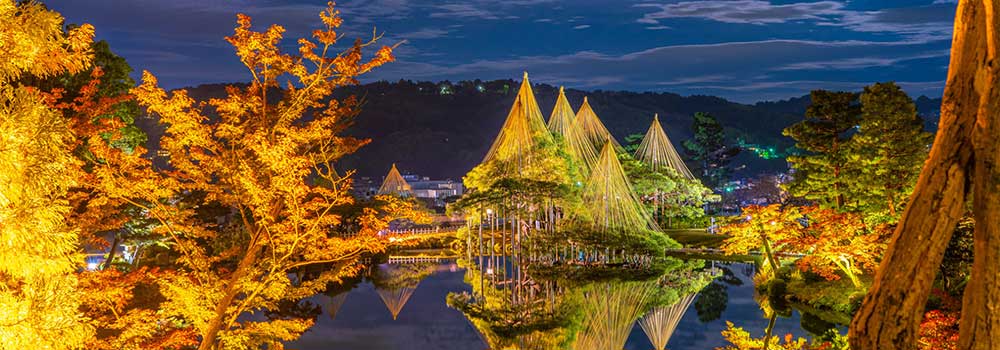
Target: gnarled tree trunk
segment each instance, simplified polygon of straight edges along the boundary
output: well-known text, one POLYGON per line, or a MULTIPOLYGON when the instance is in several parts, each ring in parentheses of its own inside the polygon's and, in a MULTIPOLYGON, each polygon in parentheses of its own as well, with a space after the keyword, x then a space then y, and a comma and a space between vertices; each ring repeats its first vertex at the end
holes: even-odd
POLYGON ((960 332, 959 349, 1000 349, 1000 144, 1000 68, 1000 1, 993 0, 984 2, 986 44, 986 60, 979 73, 976 87, 982 99, 979 105, 976 126, 972 136, 975 149, 973 192, 975 196, 973 211, 975 219, 974 248, 974 261, 969 282, 964 292, 960 332))
POLYGON ((962 0, 958 7, 947 83, 942 105, 941 123, 930 156, 921 173, 918 182, 894 234, 888 250, 861 308, 855 316, 850 327, 850 342, 853 350, 916 349, 918 332, 926 301, 946 247, 957 223, 963 213, 970 184, 973 145, 971 137, 979 107, 980 95, 976 88, 976 78, 985 57, 985 16, 983 2, 1000 0, 962 0))

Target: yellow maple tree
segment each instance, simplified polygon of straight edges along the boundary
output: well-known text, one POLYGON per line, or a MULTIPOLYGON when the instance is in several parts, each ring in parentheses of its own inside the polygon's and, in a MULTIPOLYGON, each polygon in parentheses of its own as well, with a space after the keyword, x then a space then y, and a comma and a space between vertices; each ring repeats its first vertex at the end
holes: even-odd
POLYGON ((313 32, 312 39, 299 39, 298 55, 285 54, 278 48, 285 29, 275 24, 261 32, 251 30, 251 18, 240 14, 234 35, 226 38, 250 73, 252 80, 246 87, 228 86, 226 97, 198 103, 182 89, 168 93, 158 86, 154 75, 144 71, 142 84, 131 91, 138 102, 167 127, 159 145, 169 156, 169 169, 158 170, 137 156, 142 150, 128 154, 96 141, 90 149, 104 163, 93 172, 108 200, 122 200, 138 207, 160 224, 153 230, 169 238, 180 268, 159 279, 160 291, 165 298, 158 317, 175 317, 194 326, 200 336, 199 349, 280 347, 281 342, 295 339, 313 323, 307 319, 268 319, 240 317, 250 312, 276 309, 284 301, 298 301, 323 289, 329 283, 358 271, 357 259, 364 253, 384 251, 388 241, 375 233, 391 218, 412 214, 397 202, 390 202, 391 207, 365 211, 361 231, 347 236, 333 233, 346 219, 337 210, 353 203, 349 177, 336 174, 331 163, 363 146, 368 141, 340 135, 358 112, 359 102, 354 96, 339 100, 330 98, 335 88, 357 83, 357 77, 393 59, 391 47, 383 46, 366 60, 362 52, 380 38, 356 42, 341 53, 335 47, 341 36, 336 32, 343 21, 331 3, 320 15, 323 27, 313 32), (306 275, 294 273, 317 264, 325 266, 306 275), (204 208, 224 208, 209 214, 204 208))
POLYGON ((93 330, 80 312, 75 271, 82 265, 83 258, 78 249, 78 231, 66 223, 65 217, 70 209, 67 194, 69 188, 75 185, 79 163, 71 152, 74 142, 70 125, 60 113, 46 105, 44 94, 29 86, 24 86, 14 82, 25 73, 42 77, 81 71, 89 65, 93 28, 85 24, 64 34, 62 17, 37 3, 0 0, 0 79, 0 206, 0 349, 78 349, 92 334, 93 330))

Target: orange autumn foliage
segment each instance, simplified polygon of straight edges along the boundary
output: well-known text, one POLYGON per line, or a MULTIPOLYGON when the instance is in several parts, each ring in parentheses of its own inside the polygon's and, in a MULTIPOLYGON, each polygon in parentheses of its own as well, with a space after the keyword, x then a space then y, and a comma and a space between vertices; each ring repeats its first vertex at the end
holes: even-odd
POLYGON ((725 339, 732 345, 716 348, 716 350, 761 350, 765 349, 778 350, 807 350, 811 348, 806 339, 802 338, 794 338, 791 334, 787 334, 783 337, 769 337, 753 338, 749 332, 740 327, 736 327, 732 322, 726 321, 727 328, 721 332, 724 339, 725 339))
POLYGON ((730 236, 723 242, 721 249, 727 254, 745 254, 758 249, 763 250, 770 262, 774 265, 779 265, 773 253, 785 251, 787 247, 801 232, 801 225, 797 220, 802 216, 797 207, 782 207, 779 203, 766 206, 752 205, 743 209, 744 220, 722 227, 721 232, 730 236))
POLYGON ((421 215, 410 205, 389 199, 363 211, 358 234, 346 235, 336 232, 345 222, 341 209, 353 204, 349 176, 339 176, 331 164, 369 141, 340 135, 358 113, 359 101, 352 96, 341 100, 330 98, 335 88, 357 83, 357 77, 393 59, 391 47, 382 47, 366 60, 362 52, 377 41, 357 42, 338 54, 334 47, 341 37, 336 32, 342 21, 332 4, 319 15, 324 27, 313 32, 313 39, 300 39, 298 56, 282 53, 278 46, 285 30, 276 24, 259 33, 252 30, 249 16, 239 15, 234 35, 226 38, 251 74, 251 83, 244 87, 228 86, 226 97, 198 103, 183 90, 168 92, 161 89, 152 73, 144 72, 142 85, 132 90, 137 101, 166 126, 159 146, 170 156, 168 169, 157 169, 141 156, 141 149, 129 155, 102 142, 88 142, 88 148, 99 161, 90 174, 97 196, 88 198, 87 206, 130 204, 159 223, 152 231, 167 238, 179 268, 156 278, 156 287, 165 299, 154 316, 157 321, 191 326, 200 338, 200 349, 280 347, 282 342, 295 339, 313 323, 308 319, 255 319, 239 317, 250 312, 274 310, 288 301, 297 301, 321 291, 327 284, 358 272, 360 255, 385 250, 388 240, 375 234, 395 218, 421 215), (294 274, 311 267, 308 275, 294 274))
POLYGON ((874 270, 886 247, 883 237, 888 230, 881 226, 871 230, 867 228, 860 215, 851 213, 839 213, 834 210, 808 206, 804 211, 809 223, 800 236, 792 242, 792 247, 808 255, 795 262, 801 269, 812 271, 830 280, 840 279, 838 271, 844 273, 856 287, 861 286, 857 276, 874 270))
POLYGON ((920 350, 954 350, 958 348, 959 332, 959 312, 939 310, 932 310, 925 313, 924 318, 920 326, 918 344, 920 350))

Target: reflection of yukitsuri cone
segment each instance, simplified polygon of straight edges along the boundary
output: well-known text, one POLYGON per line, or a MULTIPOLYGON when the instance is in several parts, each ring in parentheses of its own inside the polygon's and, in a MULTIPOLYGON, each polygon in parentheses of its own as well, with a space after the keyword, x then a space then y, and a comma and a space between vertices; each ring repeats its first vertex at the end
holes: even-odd
POLYGON ((575 118, 575 122, 594 148, 599 150, 606 142, 610 140, 616 150, 622 149, 622 146, 613 138, 611 134, 592 109, 586 96, 575 118))
POLYGON ((628 232, 633 232, 640 229, 654 229, 658 227, 636 197, 614 149, 612 142, 608 139, 602 150, 598 161, 592 171, 585 187, 583 195, 585 202, 590 204, 595 225, 606 230, 618 230, 628 232))
POLYGON ((645 315, 639 322, 641 327, 646 334, 650 341, 654 346, 654 350, 664 350, 671 337, 684 314, 696 297, 696 293, 692 293, 680 299, 674 304, 670 306, 655 308, 645 315))
POLYGON ((689 179, 696 179, 690 171, 672 144, 661 125, 658 119, 658 115, 654 115, 654 119, 639 146, 634 157, 639 160, 651 166, 654 171, 666 167, 672 168, 681 175, 689 179))
POLYGON ((344 292, 339 294, 332 296, 328 304, 327 312, 331 319, 335 319, 338 312, 345 302, 349 292, 344 292))
POLYGON ((576 122, 574 113, 564 93, 564 89, 560 87, 559 94, 548 123, 548 127, 551 132, 562 136, 565 144, 567 153, 569 153, 579 167, 581 175, 585 178, 590 172, 590 168, 597 162, 597 151, 594 146, 576 122))
POLYGON ((417 286, 415 285, 412 287, 407 287, 396 289, 376 289, 376 291, 392 315, 394 320, 396 320, 402 309, 414 292, 417 286))
POLYGON ((401 175, 397 169, 396 165, 393 164, 389 172, 385 178, 377 193, 380 194, 395 194, 401 196, 407 196, 412 195, 412 191, 411 187, 401 175))
MULTIPOLYGON (((530 159, 525 158, 525 154, 529 153, 537 142, 536 138, 550 139, 551 135, 546 128, 544 120, 536 101, 526 71, 523 81, 507 118, 482 163, 486 163, 494 160, 507 162, 512 166, 522 166, 530 164, 530 159)), ((518 169, 511 168, 504 170, 509 174, 516 174, 518 169)))
POLYGON ((627 283, 607 284, 596 286, 593 291, 584 295, 584 301, 582 307, 585 317, 582 330, 578 335, 572 349, 579 350, 592 350, 623 349, 636 320, 640 317, 643 307, 649 300, 655 287, 655 282, 635 282, 627 283))

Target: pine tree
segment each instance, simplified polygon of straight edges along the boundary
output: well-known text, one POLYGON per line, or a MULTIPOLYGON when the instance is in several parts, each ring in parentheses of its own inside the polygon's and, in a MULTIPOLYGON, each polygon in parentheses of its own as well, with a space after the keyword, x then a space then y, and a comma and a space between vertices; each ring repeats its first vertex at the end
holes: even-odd
POLYGON ((897 210, 903 206, 912 190, 928 152, 931 141, 931 134, 923 130, 923 121, 916 113, 915 106, 911 98, 893 82, 874 84, 865 88, 860 98, 862 115, 858 131, 851 139, 849 161, 850 166, 852 206, 856 209, 875 214, 888 214, 888 220, 894 221, 897 216, 897 210))
POLYGON ((694 116, 692 128, 694 132, 694 138, 684 141, 683 148, 690 158, 700 164, 700 171, 703 181, 710 187, 714 188, 720 186, 728 177, 732 170, 728 166, 732 159, 739 153, 740 149, 727 143, 722 125, 710 114, 698 112, 694 116))
POLYGON ((805 119, 785 129, 783 134, 794 139, 798 148, 807 152, 805 155, 788 157, 788 161, 795 172, 794 179, 786 187, 792 195, 814 201, 825 207, 841 208, 844 204, 845 194, 848 190, 847 178, 844 172, 848 159, 847 154, 849 148, 845 146, 849 139, 848 131, 855 127, 860 119, 861 107, 857 104, 858 94, 850 92, 835 92, 815 89, 810 95, 812 101, 806 112, 805 119))

